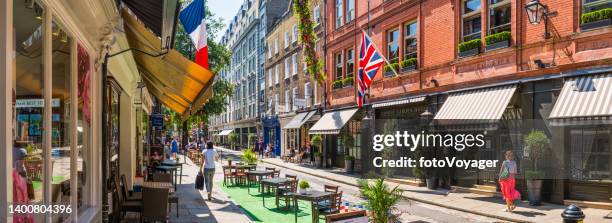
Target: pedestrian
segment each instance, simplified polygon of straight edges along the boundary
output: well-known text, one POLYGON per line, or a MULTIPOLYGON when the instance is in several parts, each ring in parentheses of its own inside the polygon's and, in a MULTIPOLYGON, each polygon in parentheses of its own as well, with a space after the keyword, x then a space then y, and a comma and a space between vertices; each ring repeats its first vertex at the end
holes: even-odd
POLYGON ((202 151, 203 159, 202 165, 200 169, 201 171, 203 168, 203 173, 205 182, 205 186, 208 194, 208 200, 210 201, 212 199, 211 192, 212 194, 213 179, 215 171, 215 161, 219 161, 219 157, 217 153, 214 149, 213 143, 212 141, 208 141, 206 146, 206 150, 202 151))
POLYGON ((178 141, 176 137, 171 141, 171 154, 173 159, 176 160, 176 155, 178 151, 179 146, 178 145, 178 141))
POLYGON ((517 173, 517 165, 514 159, 514 155, 512 151, 508 150, 505 154, 505 159, 502 164, 499 176, 499 181, 502 194, 507 206, 505 212, 512 212, 516 207, 513 200, 519 200, 521 196, 519 192, 515 188, 515 176, 517 173))

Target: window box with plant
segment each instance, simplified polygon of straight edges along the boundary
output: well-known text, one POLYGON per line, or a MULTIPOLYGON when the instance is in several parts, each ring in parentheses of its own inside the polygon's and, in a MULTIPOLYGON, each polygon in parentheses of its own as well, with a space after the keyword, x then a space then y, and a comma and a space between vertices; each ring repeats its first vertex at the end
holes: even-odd
POLYGON ((400 65, 401 67, 401 72, 409 72, 415 70, 416 70, 417 66, 417 58, 413 57, 402 61, 400 65))
POLYGON ((601 9, 583 14, 581 17, 581 22, 580 26, 581 30, 589 30, 603 27, 607 27, 612 26, 612 8, 603 8, 605 9, 601 9))
POLYGON ((461 58, 473 56, 478 55, 480 52, 481 43, 481 39, 474 39, 469 41, 463 42, 458 45, 459 55, 461 58))
POLYGON ((511 32, 507 31, 503 31, 498 33, 492 34, 485 37, 485 45, 486 51, 490 51, 509 47, 511 38, 511 32))
POLYGON ((397 62, 393 62, 392 60, 391 64, 389 64, 385 65, 384 70, 384 76, 387 77, 394 76, 395 74, 393 70, 395 70, 397 72, 399 69, 399 64, 397 62))
POLYGON ((334 89, 338 89, 343 87, 343 79, 339 79, 332 82, 332 88, 334 89))
POLYGON ((342 80, 343 84, 343 87, 352 86, 353 84, 353 77, 354 76, 350 75, 348 76, 342 80))

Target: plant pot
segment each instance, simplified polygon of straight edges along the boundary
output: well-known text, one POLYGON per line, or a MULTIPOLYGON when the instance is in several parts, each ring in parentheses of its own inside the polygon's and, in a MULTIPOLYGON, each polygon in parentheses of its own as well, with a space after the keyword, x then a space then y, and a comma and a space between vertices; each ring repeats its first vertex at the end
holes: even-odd
POLYGON ((495 50, 509 47, 509 40, 505 40, 505 41, 498 42, 490 44, 485 46, 486 50, 487 51, 491 51, 495 50))
POLYGON ((402 73, 409 72, 416 70, 416 64, 412 64, 414 65, 405 66, 407 67, 402 67, 401 70, 402 73))
POLYGON ((394 76, 394 72, 392 71, 385 71, 384 74, 384 76, 389 77, 390 76, 394 76))
POLYGON ((438 185, 438 180, 439 179, 431 177, 433 178, 427 178, 426 180, 426 184, 427 188, 433 190, 437 189, 438 185))
POLYGON ((226 160, 228 161, 228 165, 231 166, 232 164, 232 160, 226 160))
POLYGON ((321 167, 322 165, 321 161, 321 157, 319 156, 315 156, 315 166, 317 167, 321 167))
POLYGON ((459 57, 461 58, 473 56, 477 55, 481 52, 479 52, 479 48, 475 48, 473 49, 468 50, 461 52, 459 52, 459 57))
POLYGON ((528 180, 526 181, 527 185, 528 193, 529 204, 533 206, 536 206, 541 204, 541 196, 542 180, 528 180))
POLYGON ((580 29, 583 31, 588 30, 595 29, 603 27, 612 26, 612 19, 606 19, 604 20, 595 21, 593 22, 580 24, 580 29))
POLYGON ((354 167, 353 169, 354 160, 345 160, 345 169, 346 173, 353 173, 354 167))

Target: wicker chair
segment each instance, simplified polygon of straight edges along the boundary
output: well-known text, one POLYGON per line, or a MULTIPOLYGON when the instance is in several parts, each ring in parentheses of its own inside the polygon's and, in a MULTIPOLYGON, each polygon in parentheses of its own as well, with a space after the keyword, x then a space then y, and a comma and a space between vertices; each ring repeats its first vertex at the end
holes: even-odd
POLYGON ((143 204, 142 209, 141 222, 146 221, 157 222, 155 221, 167 222, 169 190, 168 188, 153 188, 143 187, 143 204))
POLYGON ((142 218, 142 214, 143 202, 141 201, 136 201, 126 200, 123 196, 120 186, 117 180, 112 180, 113 185, 114 183, 115 190, 113 194, 114 197, 118 202, 119 217, 124 218, 126 213, 129 212, 137 212, 141 213, 141 220, 142 218))
POLYGON ((127 184, 126 177, 123 173, 121 176, 121 190, 122 194, 125 199, 125 200, 134 201, 138 201, 142 200, 142 193, 138 192, 134 192, 127 189, 127 184))
MULTIPOLYGON (((153 181, 156 182, 167 182, 172 183, 172 175, 168 173, 155 173, 153 176, 153 181)), ((169 194, 168 203, 177 205, 176 206, 176 212, 177 218, 179 215, 179 200, 178 196, 174 193, 171 193, 169 194)))

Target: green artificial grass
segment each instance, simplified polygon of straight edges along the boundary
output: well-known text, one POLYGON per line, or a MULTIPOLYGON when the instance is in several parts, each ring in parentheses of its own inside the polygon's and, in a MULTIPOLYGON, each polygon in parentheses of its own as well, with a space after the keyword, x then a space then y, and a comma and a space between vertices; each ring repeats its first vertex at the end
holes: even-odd
MULTIPOLYGON (((273 193, 264 195, 266 203, 265 204, 265 208, 262 203, 262 195, 258 191, 258 186, 252 185, 249 193, 246 186, 222 186, 222 182, 218 184, 214 185, 222 189, 253 221, 265 223, 277 223, 281 222, 286 223, 291 223, 295 222, 295 216, 293 211, 293 207, 289 209, 285 209, 285 203, 284 199, 279 199, 279 208, 276 207, 275 202, 275 197, 273 193)), ((297 214, 298 216, 298 223, 312 223, 311 207, 310 202, 300 200, 298 203, 299 209, 297 214)))

